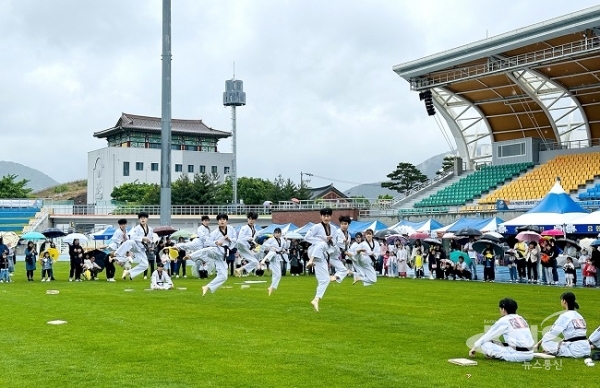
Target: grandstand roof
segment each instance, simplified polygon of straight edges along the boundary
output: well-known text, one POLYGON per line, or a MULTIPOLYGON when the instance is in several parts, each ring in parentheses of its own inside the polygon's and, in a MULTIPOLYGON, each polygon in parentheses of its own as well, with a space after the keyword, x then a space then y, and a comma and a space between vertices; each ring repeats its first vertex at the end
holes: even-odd
POLYGON ((600 144, 600 5, 586 9, 409 62, 395 66, 393 70, 408 81, 413 91, 432 90, 434 107, 445 119, 456 140, 461 156, 470 160, 478 159, 477 144, 531 137, 564 147, 586 147, 600 144))

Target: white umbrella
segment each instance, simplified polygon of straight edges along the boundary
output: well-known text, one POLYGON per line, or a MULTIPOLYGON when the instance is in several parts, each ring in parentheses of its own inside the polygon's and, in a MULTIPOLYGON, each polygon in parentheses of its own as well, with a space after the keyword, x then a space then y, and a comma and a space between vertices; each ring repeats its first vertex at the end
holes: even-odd
POLYGON ((401 225, 395 228, 394 228, 398 233, 399 234, 406 235, 410 235, 414 233, 416 231, 411 226, 405 225, 401 225))
POLYGON ((304 238, 301 234, 293 232, 290 232, 286 233, 283 237, 287 239, 294 239, 301 240, 304 238))
POLYGON ((73 233, 69 234, 63 238, 63 241, 69 244, 72 244, 75 239, 78 239, 80 244, 84 244, 88 242, 89 238, 85 235, 80 233, 73 233))

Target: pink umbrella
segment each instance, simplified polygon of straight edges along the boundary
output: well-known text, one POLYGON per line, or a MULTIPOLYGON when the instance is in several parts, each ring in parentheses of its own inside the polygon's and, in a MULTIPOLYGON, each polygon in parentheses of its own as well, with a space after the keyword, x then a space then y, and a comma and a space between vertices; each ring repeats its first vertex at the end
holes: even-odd
POLYGON ((541 236, 564 236, 564 232, 561 230, 554 229, 550 230, 542 231, 541 236))
POLYGON ((409 237, 409 239, 415 240, 420 239, 420 240, 428 238, 430 238, 430 234, 423 232, 414 232, 416 233, 412 233, 409 237))
POLYGON ((535 232, 531 231, 524 231, 519 233, 516 237, 518 241, 525 242, 529 242, 533 241, 538 243, 541 238, 541 235, 535 232))

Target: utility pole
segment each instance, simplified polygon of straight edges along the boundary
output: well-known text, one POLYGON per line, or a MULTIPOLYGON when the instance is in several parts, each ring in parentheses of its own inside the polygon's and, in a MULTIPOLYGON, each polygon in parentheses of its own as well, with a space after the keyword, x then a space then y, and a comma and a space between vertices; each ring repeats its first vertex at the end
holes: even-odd
POLYGON ((171 225, 171 123, 171 114, 172 110, 171 103, 171 0, 163 0, 162 49, 162 104, 161 127, 161 179, 160 202, 160 225, 171 225))

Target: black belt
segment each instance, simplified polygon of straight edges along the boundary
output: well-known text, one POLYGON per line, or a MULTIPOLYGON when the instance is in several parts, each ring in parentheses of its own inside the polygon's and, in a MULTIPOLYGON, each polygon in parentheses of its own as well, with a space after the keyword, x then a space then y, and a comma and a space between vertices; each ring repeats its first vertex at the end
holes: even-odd
POLYGON ((563 342, 569 342, 586 341, 588 340, 586 336, 577 336, 579 337, 574 337, 567 339, 563 339, 563 342))
POLYGON ((529 352, 534 350, 532 348, 522 347, 514 347, 510 345, 507 343, 501 343, 506 347, 510 347, 517 351, 524 352, 529 352))
POLYGON ((224 254, 223 258, 225 262, 226 261, 229 255, 230 251, 230 250, 229 246, 221 246, 224 250, 224 254))

